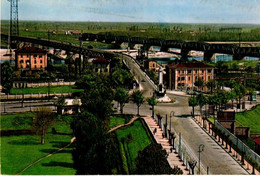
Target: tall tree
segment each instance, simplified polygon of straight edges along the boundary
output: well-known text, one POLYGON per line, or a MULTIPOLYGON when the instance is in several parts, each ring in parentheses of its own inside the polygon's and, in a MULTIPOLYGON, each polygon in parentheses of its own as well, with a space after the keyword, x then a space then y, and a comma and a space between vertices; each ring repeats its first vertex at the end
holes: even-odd
POLYGON ((129 96, 125 89, 121 88, 118 88, 115 94, 114 100, 115 99, 120 105, 120 111, 122 115, 123 113, 123 109, 125 105, 125 103, 128 103, 129 101, 129 96))
POLYGON ((35 109, 35 117, 33 118, 33 122, 32 124, 33 126, 40 135, 41 137, 41 144, 44 144, 45 142, 45 134, 48 127, 49 126, 53 124, 56 119, 55 113, 54 113, 50 107, 40 107, 35 109))
POLYGON ((137 106, 138 110, 137 112, 137 115, 141 115, 139 113, 139 109, 140 107, 144 102, 143 92, 138 90, 134 92, 133 93, 132 95, 133 101, 137 106))
POLYGON ((183 174, 183 171, 182 170, 178 168, 172 169, 169 164, 167 160, 167 155, 166 151, 162 149, 161 145, 156 143, 153 143, 146 147, 143 151, 139 151, 138 156, 136 159, 136 164, 137 168, 136 170, 136 174, 144 174, 148 175, 165 174, 174 174, 179 175, 183 174))
POLYGON ((4 92, 6 93, 10 93, 11 87, 12 89, 13 79, 13 71, 12 67, 11 67, 9 62, 3 62, 5 63, 1 64, 1 84, 4 88, 4 92))
POLYGON ((210 91, 212 94, 215 89, 216 89, 217 85, 217 81, 213 79, 209 80, 206 84, 207 88, 211 90, 210 91))
POLYGON ((200 107, 200 113, 202 116, 202 110, 203 106, 207 103, 207 98, 202 94, 198 94, 196 97, 197 100, 200 107))
POLYGON ((59 97, 58 97, 57 101, 55 101, 55 105, 57 106, 57 113, 60 115, 62 115, 62 107, 64 107, 67 103, 65 101, 65 97, 63 96, 59 97))
POLYGON ((148 101, 149 105, 152 106, 152 116, 154 119, 154 107, 158 102, 156 98, 157 97, 152 96, 154 97, 149 98, 148 101))
POLYGON ((189 100, 189 106, 192 106, 192 112, 193 118, 195 114, 194 115, 195 111, 194 113, 195 106, 199 105, 198 104, 198 101, 196 97, 190 97, 189 100))
POLYGON ((194 85, 198 87, 199 89, 200 92, 201 90, 201 89, 204 85, 205 83, 203 79, 199 78, 195 81, 194 85))

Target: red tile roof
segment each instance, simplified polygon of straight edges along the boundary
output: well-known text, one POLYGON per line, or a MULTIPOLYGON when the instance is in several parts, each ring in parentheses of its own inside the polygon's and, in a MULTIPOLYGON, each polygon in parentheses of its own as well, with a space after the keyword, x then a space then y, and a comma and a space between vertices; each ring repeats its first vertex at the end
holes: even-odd
POLYGON ((22 48, 15 50, 16 53, 47 53, 47 51, 46 50, 35 47, 26 47, 22 48))
POLYGON ((256 142, 259 146, 260 144, 260 137, 256 138, 254 140, 255 144, 256 142))
POLYGON ((109 61, 107 59, 103 58, 97 58, 93 60, 92 63, 109 63, 109 61))
POLYGON ((205 64, 201 62, 188 62, 186 63, 181 63, 168 65, 170 69, 171 68, 212 68, 212 66, 205 64))

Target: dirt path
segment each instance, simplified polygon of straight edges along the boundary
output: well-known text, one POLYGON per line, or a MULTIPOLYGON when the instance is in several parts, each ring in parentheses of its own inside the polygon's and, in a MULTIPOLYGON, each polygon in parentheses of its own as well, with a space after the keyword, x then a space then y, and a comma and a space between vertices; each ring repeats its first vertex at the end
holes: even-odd
MULTIPOLYGON (((54 152, 47 155, 43 157, 32 163, 23 169, 23 170, 16 174, 17 175, 19 175, 26 170, 34 165, 38 163, 44 159, 49 157, 63 150, 71 145, 76 139, 74 136, 73 138, 72 138, 70 143, 54 152)), ((108 133, 110 133, 120 128, 127 126, 131 124, 135 121, 141 117, 139 116, 134 116, 128 123, 121 125, 119 125, 109 130, 108 133)))
POLYGON ((108 133, 110 133, 120 128, 127 126, 131 124, 135 121, 141 117, 139 116, 134 116, 128 123, 121 125, 119 125, 109 130, 108 133))
POLYGON ((72 138, 70 143, 54 152, 47 155, 43 157, 32 163, 23 169, 23 170, 16 174, 17 175, 19 175, 26 170, 32 166, 36 164, 42 160, 51 156, 54 155, 54 154, 59 152, 70 146, 75 140, 75 137, 72 138))

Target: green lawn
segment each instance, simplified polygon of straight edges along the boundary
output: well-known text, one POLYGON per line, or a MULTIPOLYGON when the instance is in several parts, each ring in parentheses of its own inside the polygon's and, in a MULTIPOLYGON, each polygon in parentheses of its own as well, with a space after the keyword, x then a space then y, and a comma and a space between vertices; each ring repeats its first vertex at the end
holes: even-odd
MULTIPOLYGON (((1 137, 1 173, 15 175, 27 166, 33 162, 44 156, 49 154, 68 144, 72 138, 71 134, 71 130, 68 124, 58 121, 54 126, 57 132, 63 134, 57 134, 53 135, 51 132, 51 128, 48 129, 45 140, 45 144, 43 145, 40 144, 40 137, 36 135, 25 135, 17 136, 1 137)), ((30 168, 22 174, 31 175, 35 174, 48 175, 66 175, 75 174, 76 171, 71 167, 73 162, 71 152, 71 148, 69 148, 54 155, 47 159, 45 159, 30 168)), ((12 126, 12 119, 16 117, 17 113, 12 115, 5 115, 1 116, 2 125, 1 129, 21 129, 21 127, 12 126)), ((20 117, 33 116, 31 112, 30 114, 19 114, 20 117)), ((29 128, 29 124, 24 124, 23 129, 29 128)))
MULTIPOLYGON (((13 88, 10 90, 10 94, 14 95, 17 94, 36 94, 40 93, 44 94, 48 93, 48 87, 39 87, 37 88, 13 88)), ((50 93, 66 93, 73 92, 71 93, 76 92, 81 92, 84 90, 82 89, 76 89, 76 87, 74 86, 58 86, 56 87, 50 87, 50 93)))
POLYGON ((236 120, 240 125, 241 126, 250 127, 250 133, 253 134, 260 134, 260 106, 256 106, 258 107, 252 110, 240 113, 236 113, 236 120))
POLYGON ((125 124, 125 118, 121 117, 112 117, 111 116, 110 121, 109 127, 110 129, 115 127, 119 125, 125 124))
POLYGON ((32 113, 20 113, 18 114, 12 114, 2 115, 0 116, 1 120, 1 130, 15 130, 26 129, 30 128, 29 120, 28 122, 26 119, 27 118, 29 119, 35 115, 32 113), (24 121, 22 122, 16 121, 13 119, 17 118, 17 117, 22 119, 24 121))
POLYGON ((127 174, 127 170, 129 170, 130 174, 134 171, 136 167, 135 164, 135 159, 136 159, 138 155, 138 151, 141 151, 151 143, 151 141, 144 128, 140 120, 139 120, 135 122, 131 126, 126 128, 117 130, 116 132, 119 143, 120 143, 119 146, 123 162, 123 167, 127 174), (123 139, 128 138, 126 137, 130 135, 132 136, 132 140, 123 142, 122 138, 123 139))

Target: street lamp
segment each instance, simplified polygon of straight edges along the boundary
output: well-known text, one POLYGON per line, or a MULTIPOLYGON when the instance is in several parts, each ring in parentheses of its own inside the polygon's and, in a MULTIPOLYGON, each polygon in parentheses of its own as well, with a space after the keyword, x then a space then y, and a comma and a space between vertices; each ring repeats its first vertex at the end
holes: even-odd
POLYGON ((170 133, 171 131, 171 119, 174 115, 175 112, 173 111, 171 111, 170 116, 170 133))
POLYGON ((200 174, 200 154, 204 149, 205 145, 204 147, 204 144, 200 144, 199 147, 199 152, 198 150, 199 154, 199 176, 200 174))

